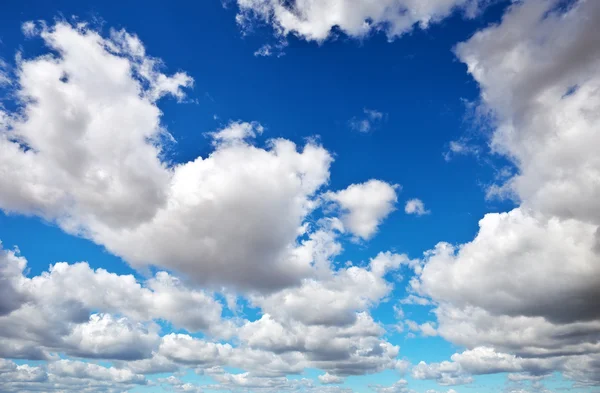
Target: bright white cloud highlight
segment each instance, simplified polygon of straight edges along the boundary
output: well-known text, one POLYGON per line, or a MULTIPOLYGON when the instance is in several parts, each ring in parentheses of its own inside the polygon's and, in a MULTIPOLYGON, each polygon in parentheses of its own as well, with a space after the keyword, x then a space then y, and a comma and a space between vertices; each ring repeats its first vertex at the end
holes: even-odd
POLYGON ((324 198, 337 204, 342 212, 341 219, 345 228, 354 235, 365 240, 370 239, 376 232, 378 227, 385 218, 394 210, 397 199, 396 191, 400 186, 373 179, 364 183, 351 185, 347 188, 343 190, 335 192, 328 192, 324 194, 324 198))
POLYGON ((336 27, 349 36, 358 38, 363 37, 374 31, 382 31, 391 39, 411 31, 414 25, 424 28, 449 16, 454 10, 459 9, 471 16, 477 11, 480 1, 476 0, 385 0, 376 2, 364 0, 355 1, 347 0, 340 1, 330 0, 315 1, 299 0, 285 3, 277 0, 237 0, 239 10, 237 21, 244 28, 248 28, 257 17, 271 24, 278 35, 284 36, 293 34, 310 41, 323 41, 332 35, 332 30, 336 27))
POLYGON ((419 215, 417 216, 425 215, 430 213, 430 211, 426 209, 423 202, 419 199, 414 199, 408 200, 405 205, 405 209, 404 209, 406 214, 419 215))

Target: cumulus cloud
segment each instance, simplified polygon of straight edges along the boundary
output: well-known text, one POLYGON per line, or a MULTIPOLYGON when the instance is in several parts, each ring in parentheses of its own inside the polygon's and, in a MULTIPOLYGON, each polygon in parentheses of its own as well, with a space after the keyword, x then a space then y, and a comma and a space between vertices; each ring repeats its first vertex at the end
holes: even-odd
POLYGON ((419 199, 414 199, 408 200, 405 205, 405 213, 408 214, 417 215, 419 216, 429 214, 430 212, 429 210, 425 209, 424 203, 419 199))
POLYGON ((300 0, 291 2, 281 2, 277 0, 237 0, 239 11, 236 19, 243 29, 248 29, 257 18, 271 24, 278 36, 293 34, 307 40, 322 42, 332 35, 333 28, 337 28, 349 36, 357 38, 363 37, 374 31, 382 31, 391 39, 411 31, 416 24, 422 29, 449 16, 454 10, 459 9, 471 16, 478 10, 480 0, 389 0, 374 2, 364 0, 358 1, 342 1, 326 0, 317 2, 300 0))
POLYGON ((521 205, 508 213, 489 213, 479 222, 479 232, 473 241, 457 246, 441 243, 427 253, 419 277, 411 281, 414 293, 431 297, 438 306, 435 310, 441 336, 472 351, 453 357, 457 361, 432 367, 419 366, 416 372, 447 382, 469 380, 469 375, 484 372, 472 363, 465 367, 465 356, 477 355, 489 364, 491 372, 528 372, 557 370, 581 384, 588 384, 597 379, 597 367, 590 366, 599 353, 600 321, 599 307, 600 257, 597 246, 600 221, 597 199, 600 194, 600 162, 594 148, 600 119, 596 114, 600 106, 599 84, 600 48, 595 28, 600 20, 600 7, 597 2, 577 1, 566 7, 558 7, 559 1, 534 1, 512 4, 499 24, 484 29, 456 47, 456 54, 481 87, 481 105, 492 114, 493 130, 490 144, 493 151, 510 158, 518 169, 517 174, 494 186, 492 194, 515 198, 521 205), (489 347, 507 352, 502 355, 491 353, 489 347))
POLYGON ((342 212, 341 219, 345 229, 349 231, 354 235, 365 240, 370 239, 376 232, 378 227, 381 223, 391 212, 395 210, 395 204, 397 201, 396 189, 400 186, 391 184, 378 180, 373 179, 364 183, 354 184, 343 190, 335 192, 326 192, 323 197, 327 200, 331 201, 338 205, 342 212))
POLYGON ((341 383, 345 380, 344 379, 338 376, 329 374, 330 373, 326 373, 318 376, 319 381, 323 384, 336 384, 341 383))
POLYGON ((94 393, 115 393, 129 390, 136 386, 148 384, 148 382, 143 375, 135 374, 128 370, 124 370, 111 367, 105 367, 91 363, 61 359, 45 365, 36 366, 18 365, 9 360, 0 359, 0 381, 3 391, 9 393, 42 391, 47 392, 61 392, 72 393, 84 391, 94 393))
POLYGON ((298 259, 294 249, 299 231, 306 217, 316 205, 316 192, 328 182, 331 157, 325 149, 312 142, 301 148, 286 140, 272 140, 265 149, 256 147, 248 141, 264 130, 258 123, 235 122, 211 134, 215 150, 206 157, 175 165, 161 161, 164 136, 169 136, 161 123, 157 100, 166 95, 184 99, 184 88, 191 86, 193 80, 182 71, 169 76, 159 70, 159 61, 148 56, 140 39, 124 31, 113 31, 108 39, 81 24, 75 27, 64 22, 51 27, 40 25, 38 35, 58 54, 23 60, 18 65, 18 94, 23 104, 19 113, 5 113, 9 123, 0 131, 1 175, 0 207, 5 211, 36 215, 55 222, 66 231, 87 237, 123 258, 134 267, 157 265, 180 272, 203 284, 225 285, 244 290, 271 290, 293 284, 312 273, 311 261, 298 259))
POLYGON ((221 320, 222 305, 208 292, 187 288, 179 280, 162 271, 142 285, 132 275, 118 275, 102 269, 92 270, 87 263, 70 264, 57 262, 46 272, 31 278, 25 276, 27 261, 13 251, 0 249, 0 278, 3 294, 2 300, 4 315, 0 315, 0 356, 35 359, 48 357, 47 352, 61 351, 73 356, 130 360, 149 357, 159 342, 158 328, 152 322, 158 320, 165 320, 177 327, 226 337, 231 322, 221 320), (123 316, 117 319, 111 313, 123 316))

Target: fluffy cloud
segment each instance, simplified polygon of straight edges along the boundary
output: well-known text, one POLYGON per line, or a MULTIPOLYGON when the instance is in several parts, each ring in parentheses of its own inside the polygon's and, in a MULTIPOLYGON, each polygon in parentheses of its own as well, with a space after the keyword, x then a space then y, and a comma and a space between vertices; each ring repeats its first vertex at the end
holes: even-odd
POLYGON ((356 236, 366 240, 372 237, 376 232, 379 225, 395 208, 395 204, 397 201, 396 189, 400 186, 396 185, 392 185, 382 181, 373 179, 364 183, 351 185, 347 188, 343 190, 335 192, 328 192, 324 194, 324 198, 337 204, 342 211, 341 219, 346 229, 356 236))
POLYGON ((336 384, 341 383, 345 380, 344 379, 338 376, 327 373, 318 376, 318 380, 323 384, 336 384))
POLYGON ((515 382, 526 381, 535 381, 551 375, 554 371, 562 371, 567 377, 577 381, 581 385, 594 385, 598 383, 598 365, 594 364, 600 358, 596 355, 549 357, 521 357, 510 354, 498 352, 490 347, 476 347, 476 348, 452 355, 450 361, 428 364, 421 362, 412 369, 412 376, 417 379, 435 379, 441 384, 460 384, 472 382, 472 375, 503 373, 510 373, 508 379, 515 382))
POLYGON ((278 35, 285 36, 291 33, 308 40, 322 41, 328 38, 336 27, 348 35, 354 37, 363 37, 374 31, 383 31, 391 39, 410 31, 415 24, 424 28, 448 16, 456 9, 463 9, 469 16, 477 11, 480 1, 476 0, 387 0, 374 2, 365 0, 355 1, 346 0, 342 1, 327 0, 321 1, 298 0, 291 2, 283 2, 276 0, 237 0, 239 10, 237 21, 244 28, 248 28, 256 18, 266 21, 272 25, 278 35))
POLYGON ((63 351, 73 356, 132 360, 148 357, 159 342, 158 329, 151 321, 164 320, 180 328, 225 336, 232 323, 221 320, 222 306, 209 293, 187 288, 176 278, 162 271, 142 285, 131 275, 118 275, 101 269, 92 270, 87 263, 68 264, 58 263, 50 267, 49 271, 31 278, 25 276, 26 260, 11 251, 0 249, 0 279, 4 295, 2 299, 6 312, 0 318, 0 355, 15 358, 44 358, 48 356, 44 351, 63 351), (107 313, 117 314, 123 317, 116 318, 107 313), (89 315, 94 311, 103 313, 89 315))
POLYGON ((83 391, 93 393, 115 393, 131 389, 136 386, 147 384, 147 380, 141 375, 135 374, 130 371, 117 369, 113 367, 105 367, 94 364, 63 359, 44 365, 39 366, 17 365, 12 361, 0 359, 0 381, 3 391, 9 393, 37 391, 74 393, 83 391))
POLYGON ((51 28, 41 26, 34 31, 58 54, 19 61, 16 93, 23 103, 19 113, 2 113, 8 119, 0 133, 0 208, 6 211, 37 215, 56 223, 66 231, 90 238, 139 268, 152 264, 176 270, 204 284, 232 286, 239 289, 273 289, 292 284, 311 274, 311 261, 297 259, 294 250, 299 230, 315 205, 315 192, 328 181, 331 158, 326 150, 311 142, 299 150, 292 142, 274 139, 265 150, 249 144, 248 139, 263 131, 261 125, 237 122, 211 134, 215 150, 207 157, 176 165, 161 161, 163 144, 168 133, 161 125, 157 100, 166 95, 184 99, 182 88, 191 86, 192 78, 181 72, 168 76, 158 70, 159 61, 148 56, 138 38, 123 31, 113 32, 108 39, 85 27, 59 23, 51 28))
POLYGON ((599 304, 600 261, 598 229, 600 222, 597 199, 600 194, 600 162, 594 146, 598 144, 600 97, 600 53, 595 26, 600 22, 600 5, 596 2, 578 1, 565 8, 558 7, 559 2, 534 0, 511 5, 500 24, 488 27, 456 47, 456 53, 481 87, 481 111, 492 114, 494 129, 491 141, 493 151, 504 155, 513 161, 518 170, 507 182, 491 187, 487 194, 517 199, 521 205, 508 213, 488 213, 479 223, 479 232, 473 241, 459 246, 441 243, 427 253, 422 271, 412 282, 414 293, 430 297, 436 302, 440 336, 471 350, 452 358, 456 361, 415 368, 416 375, 450 383, 468 380, 472 374, 502 371, 536 373, 557 370, 581 384, 591 384, 597 380, 598 370, 592 364, 599 354, 600 321, 599 304), (507 352, 498 355, 489 346, 507 352))
POLYGON ((405 213, 408 214, 416 215, 420 216, 423 215, 431 213, 430 212, 430 211, 425 209, 424 203, 419 199, 414 199, 408 200, 405 205, 405 213))
POLYGON ((520 208, 507 213, 486 215, 480 222, 480 230, 473 242, 464 245, 457 249, 447 244, 440 244, 429 254, 421 276, 421 289, 435 299, 447 301, 459 307, 474 306, 483 308, 494 314, 517 316, 541 316, 552 322, 570 322, 600 319, 600 311, 595 301, 600 295, 600 256, 595 249, 597 227, 580 221, 551 218, 536 217, 520 208))
POLYGON ((341 326, 353 323, 356 319, 356 312, 365 311, 377 304, 390 293, 392 286, 384 277, 386 273, 399 269, 403 264, 407 266, 411 263, 406 255, 395 254, 388 252, 379 254, 370 261, 368 269, 354 266, 342 269, 334 273, 329 277, 323 277, 319 280, 307 279, 298 287, 286 289, 267 296, 256 296, 251 298, 254 304, 260 306, 263 311, 280 319, 285 320, 291 319, 307 325, 327 325, 341 326))

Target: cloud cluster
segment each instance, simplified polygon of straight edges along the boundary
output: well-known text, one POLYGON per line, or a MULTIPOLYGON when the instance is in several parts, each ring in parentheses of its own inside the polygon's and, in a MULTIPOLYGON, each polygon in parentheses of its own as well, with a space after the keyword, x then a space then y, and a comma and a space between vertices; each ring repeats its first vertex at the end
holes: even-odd
POLYGON ((521 205, 508 213, 488 213, 479 223, 479 232, 473 241, 459 246, 441 243, 427 253, 419 276, 411 282, 414 293, 430 297, 437 303, 438 331, 444 338, 468 348, 467 352, 453 356, 453 362, 416 366, 415 375, 448 383, 468 380, 471 374, 499 372, 524 372, 534 375, 558 371, 582 384, 598 384, 600 373, 595 363, 600 355, 600 249, 598 199, 600 195, 600 162, 595 146, 599 143, 600 111, 600 42, 595 31, 600 19, 600 6, 597 2, 579 1, 562 8, 557 1, 533 1, 511 5, 501 23, 482 30, 456 48, 456 54, 481 87, 481 107, 493 114, 494 129, 490 145, 493 151, 512 160, 519 172, 505 182, 491 187, 489 194, 515 199, 521 205), (475 362, 486 363, 480 369, 475 362))
MULTIPOLYGON (((128 390, 132 384, 145 383, 144 374, 173 372, 190 367, 227 387, 275 389, 312 386, 285 378, 311 367, 325 370, 324 384, 340 383, 346 375, 360 375, 398 367, 398 347, 384 340, 385 330, 371 315, 369 310, 385 300, 394 286, 385 275, 413 263, 404 254, 380 253, 365 266, 334 269, 333 259, 342 249, 339 238, 345 232, 365 240, 372 238, 383 220, 395 209, 397 187, 375 179, 337 191, 326 191, 332 155, 312 140, 300 148, 286 139, 270 140, 264 148, 254 145, 254 138, 265 130, 259 123, 231 122, 225 128, 208 133, 214 150, 208 156, 179 164, 164 160, 165 139, 172 139, 160 122, 159 98, 169 94, 182 101, 193 80, 184 73, 163 74, 160 60, 148 56, 138 38, 123 31, 112 31, 108 39, 85 25, 60 22, 53 26, 28 22, 24 27, 29 38, 40 37, 54 53, 17 62, 15 92, 20 100, 17 111, 1 113, 6 120, 0 131, 0 207, 6 212, 40 216, 69 233, 89 238, 137 268, 153 265, 168 269, 145 279, 90 268, 88 263, 53 263, 45 273, 28 278, 27 261, 15 251, 0 248, 0 357, 48 361, 36 369, 48 384, 58 377, 71 379, 76 387, 96 385, 88 380, 103 377, 107 382, 96 388, 128 390), (224 310, 237 314, 236 297, 242 295, 261 312, 253 321, 239 316, 223 318, 224 310), (110 360, 112 368, 68 360, 56 361, 57 357, 110 360), (322 218, 311 224, 310 213, 323 206, 322 218), (224 367, 240 367, 246 374, 229 374, 224 367)), ((198 388, 175 379, 162 381, 176 391, 193 391, 198 388)), ((40 390, 44 387, 14 385, 14 391, 40 390)), ((20 376, 4 375, 8 384, 17 383, 20 376)))
POLYGON ((306 40, 322 42, 331 36, 335 27, 351 37, 361 38, 375 31, 383 31, 390 40, 411 31, 416 24, 423 29, 447 17, 454 11, 459 9, 469 16, 475 15, 483 1, 477 0, 394 0, 373 1, 363 0, 358 1, 346 0, 341 1, 331 0, 314 1, 310 0, 298 0, 287 2, 276 0, 236 0, 239 10, 237 21, 243 29, 249 29, 257 18, 270 24, 278 36, 296 35, 306 40))
MULTIPOLYGON (((259 123, 234 122, 209 134, 213 152, 188 162, 174 163, 164 159, 164 146, 171 137, 162 125, 158 102, 167 95, 183 101, 193 79, 181 71, 167 76, 160 61, 147 55, 137 36, 115 30, 106 38, 84 25, 27 23, 22 27, 28 38, 40 37, 53 53, 17 62, 15 81, 2 73, 1 82, 13 89, 19 101, 14 113, 0 108, 0 208, 6 212, 38 216, 73 234, 91 239, 138 269, 152 265, 166 269, 144 280, 92 268, 86 263, 54 263, 45 273, 28 278, 26 260, 15 251, 0 249, 0 383, 7 392, 48 391, 125 391, 148 382, 144 374, 171 373, 189 367, 219 383, 210 389, 273 391, 344 391, 336 386, 349 376, 406 368, 397 346, 387 341, 385 329, 370 312, 388 298, 394 286, 389 274, 408 266, 415 271, 403 304, 433 305, 436 323, 405 321, 409 329, 425 336, 437 335, 465 348, 447 361, 413 366, 411 376, 449 385, 471 383, 476 375, 508 372, 510 381, 537 381, 556 371, 584 386, 600 385, 600 159, 596 149, 600 142, 600 42, 596 33, 600 18, 600 3, 591 1, 532 0, 511 5, 500 23, 486 27, 454 50, 481 88, 481 109, 493 115, 492 151, 511 159, 517 174, 489 188, 488 195, 513 198, 520 206, 508 212, 486 214, 474 240, 458 246, 441 242, 417 262, 402 254, 380 253, 364 265, 335 268, 334 259, 342 250, 341 235, 346 233, 365 241, 371 239, 397 202, 397 186, 375 179, 336 191, 327 189, 332 155, 310 139, 303 147, 279 138, 259 147, 253 140, 265 130, 259 123), (239 295, 259 311, 257 318, 223 318, 225 307, 235 314, 239 295), (318 388, 310 380, 288 378, 308 368, 323 370, 318 388), (36 366, 18 365, 9 359, 45 360, 36 366), (110 367, 67 358, 110 360, 110 367), (162 324, 177 330, 165 334, 162 324), (319 208, 322 219, 310 217, 319 208)), ((271 23, 280 35, 294 34, 308 40, 325 41, 335 27, 356 38, 381 29, 391 38, 445 18, 456 8, 471 9, 478 1, 456 0, 388 0, 379 2, 238 0, 241 25, 256 17, 271 23)), ((201 388, 170 376, 158 382, 175 391, 197 391, 201 388)), ((379 393, 411 392, 402 379, 390 386, 371 386, 379 393)), ((420 199, 407 202, 405 213, 422 215, 428 212, 420 199)), ((379 113, 367 112, 369 120, 381 119, 379 113)), ((456 155, 465 151, 451 146, 456 155)))
MULTIPOLYGON (((214 149, 210 155, 183 163, 173 163, 163 160, 164 139, 170 135, 161 124, 157 100, 166 95, 184 99, 184 88, 191 86, 193 80, 182 71, 170 76, 162 73, 159 61, 147 55, 140 39, 123 31, 113 31, 107 39, 83 25, 73 26, 62 22, 50 27, 40 25, 31 30, 31 35, 39 35, 56 54, 21 60, 17 66, 16 94, 21 100, 20 111, 2 113, 7 120, 0 132, 0 207, 5 211, 38 216, 56 223, 65 231, 89 238, 138 268, 155 265, 180 273, 198 283, 217 288, 224 286, 243 291, 270 291, 296 284, 306 277, 315 276, 315 267, 298 236, 306 234, 308 216, 320 203, 319 191, 328 183, 331 154, 313 141, 300 148, 286 139, 270 140, 265 148, 254 146, 253 138, 264 131, 259 123, 232 122, 223 129, 209 133, 214 149)), ((372 237, 378 225, 392 210, 396 200, 393 186, 373 180, 362 185, 351 185, 347 190, 325 194, 342 209, 342 220, 349 231, 365 239, 372 237)))
POLYGON ((145 385, 149 383, 143 375, 135 374, 128 370, 100 366, 95 364, 69 360, 58 360, 47 365, 36 366, 18 365, 11 360, 0 359, 0 383, 2 387, 2 391, 7 393, 37 391, 74 393, 83 391, 93 393, 115 393, 129 390, 140 385, 145 385))

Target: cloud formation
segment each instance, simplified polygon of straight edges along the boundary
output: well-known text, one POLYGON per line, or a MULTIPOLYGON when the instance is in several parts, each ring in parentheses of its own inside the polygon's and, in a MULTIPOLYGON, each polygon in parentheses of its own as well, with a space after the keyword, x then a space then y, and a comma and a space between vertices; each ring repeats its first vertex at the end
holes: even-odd
POLYGON ((500 24, 484 29, 456 47, 456 54, 481 87, 481 107, 493 114, 494 130, 491 139, 492 150, 512 160, 518 170, 517 174, 491 188, 491 194, 515 199, 521 205, 507 213, 488 213, 479 223, 479 232, 473 241, 457 246, 441 243, 427 253, 421 273, 412 282, 413 292, 431 297, 438 305, 435 311, 439 324, 439 333, 445 338, 470 350, 461 355, 453 355, 454 362, 427 366, 419 365, 414 372, 420 376, 446 382, 468 380, 470 374, 494 372, 525 372, 529 375, 558 371, 582 384, 595 384, 598 380, 598 368, 590 365, 599 357, 600 311, 598 285, 600 273, 598 196, 600 192, 600 162, 594 148, 600 118, 595 114, 600 108, 599 82, 600 51, 595 26, 600 22, 600 7, 597 2, 581 1, 560 8, 557 1, 529 1, 511 5, 500 24), (473 361, 486 362, 490 368, 476 368, 473 361), (468 367, 463 364, 467 355, 471 360, 468 367), (496 354, 493 348, 507 353, 496 354))
POLYGON ((416 24, 423 29, 446 18, 456 10, 460 10, 468 16, 474 15, 482 2, 478 0, 388 0, 374 2, 365 0, 355 1, 346 0, 342 1, 329 0, 317 1, 300 0, 289 2, 282 2, 278 0, 237 0, 238 9, 237 22, 244 29, 248 29, 256 18, 271 24, 277 35, 284 36, 293 34, 309 41, 322 42, 331 36, 335 27, 351 37, 360 38, 376 31, 383 31, 390 40, 411 31, 416 24))

